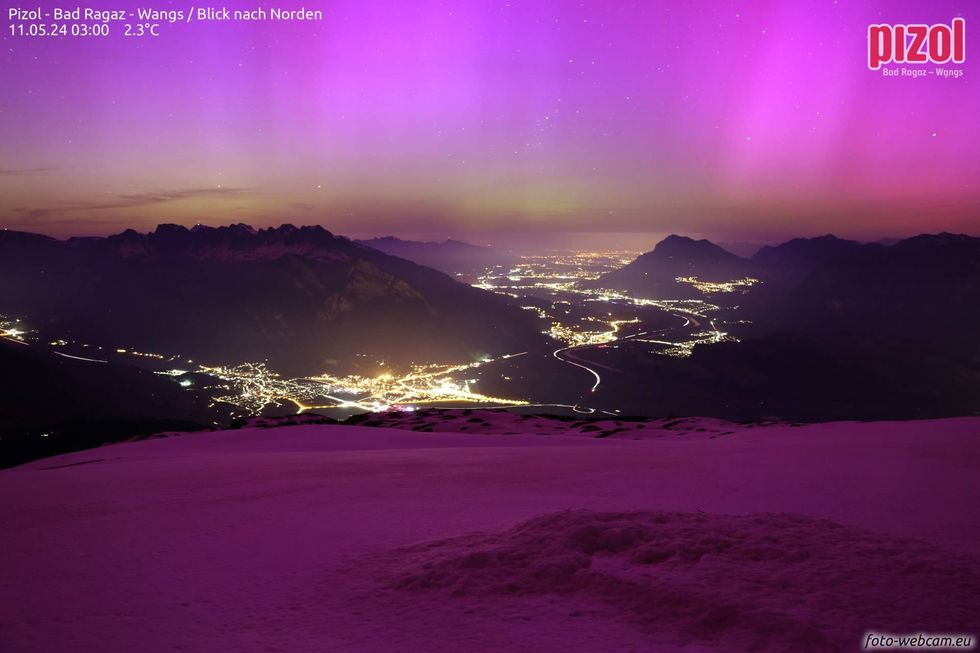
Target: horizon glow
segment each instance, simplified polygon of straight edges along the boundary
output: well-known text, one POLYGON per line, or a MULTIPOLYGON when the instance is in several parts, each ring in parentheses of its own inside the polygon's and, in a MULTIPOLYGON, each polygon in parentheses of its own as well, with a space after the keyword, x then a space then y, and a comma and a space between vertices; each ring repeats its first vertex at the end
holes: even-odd
MULTIPOLYGON (((321 224, 332 232, 358 237, 387 234, 428 240, 455 237, 480 242, 629 242, 674 232, 732 241, 764 241, 826 233, 869 239, 931 231, 980 232, 980 93, 974 80, 976 12, 972 3, 865 0, 792 3, 756 0, 745 2, 401 2, 337 0, 304 5, 324 12, 323 22, 163 24, 159 38, 60 39, 4 36, 0 119, 0 227, 61 236, 107 234, 131 227, 145 232, 158 223, 321 224), (966 61, 959 79, 896 79, 868 69, 866 33, 870 23, 949 23, 954 16, 966 18, 966 61)), ((228 8, 272 7, 231 1, 228 8)), ((108 8, 136 8, 123 0, 108 8)))

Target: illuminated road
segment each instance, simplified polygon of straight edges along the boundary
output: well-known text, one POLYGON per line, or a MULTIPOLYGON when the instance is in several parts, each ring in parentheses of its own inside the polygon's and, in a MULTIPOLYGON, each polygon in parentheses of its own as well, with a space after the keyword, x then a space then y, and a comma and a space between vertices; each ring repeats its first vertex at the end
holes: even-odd
POLYGON ((566 348, 557 350, 553 352, 553 356, 561 361, 575 366, 585 370, 595 377, 595 382, 589 391, 594 393, 601 383, 601 377, 596 371, 582 364, 570 360, 561 355, 573 349, 577 349, 582 347, 568 347, 566 348))
POLYGON ((81 361, 99 363, 108 363, 108 361, 106 360, 89 358, 85 357, 68 354, 58 351, 52 352, 57 355, 62 357, 81 361))
MULTIPOLYGON (((582 356, 583 353, 631 340, 674 347, 678 346, 678 342, 658 339, 653 339, 653 335, 660 338, 665 337, 669 334, 680 335, 689 339, 681 341, 681 345, 685 346, 689 343, 702 342, 696 336, 701 324, 694 316, 688 313, 672 312, 673 316, 684 321, 680 326, 669 327, 649 332, 645 331, 611 339, 605 342, 571 346, 557 350, 553 353, 554 357, 570 365, 583 369, 591 374, 595 380, 588 392, 593 393, 599 388, 602 382, 602 378, 598 370, 604 370, 616 374, 629 374, 625 371, 605 364, 595 362, 582 356)), ((724 337, 722 333, 717 330, 713 321, 710 321, 711 328, 717 337, 724 337)))

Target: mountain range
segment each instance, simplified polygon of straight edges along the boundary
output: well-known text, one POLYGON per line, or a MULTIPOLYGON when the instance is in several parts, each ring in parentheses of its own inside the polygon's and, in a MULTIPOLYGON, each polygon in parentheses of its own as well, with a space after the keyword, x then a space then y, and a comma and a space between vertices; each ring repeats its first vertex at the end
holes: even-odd
POLYGON ((980 358, 980 344, 976 337, 980 322, 980 238, 944 233, 912 237, 888 246, 822 239, 805 243, 792 241, 780 247, 762 251, 752 259, 764 284, 746 299, 745 310, 759 325, 755 332, 797 330, 823 336, 839 333, 859 334, 863 337, 944 351, 965 359, 980 358))
POLYGON ((22 232, 0 231, 0 304, 6 313, 25 316, 34 327, 72 339, 185 356, 214 365, 266 360, 287 373, 342 372, 359 366, 375 374, 379 365, 407 366, 413 362, 469 362, 486 355, 525 351, 549 344, 533 316, 493 294, 457 282, 442 273, 332 234, 321 227, 282 227, 257 230, 241 224, 217 228, 161 225, 151 233, 124 232, 110 237, 61 240, 22 232))
MULTIPOLYGON (((539 318, 502 297, 459 283, 442 273, 314 227, 282 227, 258 230, 242 225, 217 228, 162 225, 148 235, 129 230, 111 237, 62 239, 0 230, 0 308, 53 338, 190 357, 206 365, 264 361, 287 375, 360 373, 367 376, 417 361, 467 362, 498 353, 533 352, 505 362, 480 379, 482 391, 558 404, 576 400, 582 375, 551 355, 558 346, 542 333, 539 318)), ((740 420, 775 418, 805 420, 923 417, 980 414, 980 237, 939 233, 886 243, 865 244, 829 236, 795 240, 761 249, 750 258, 738 257, 710 242, 672 235, 625 267, 593 282, 600 287, 627 287, 638 296, 697 297, 733 310, 739 320, 725 327, 742 341, 695 347, 691 357, 679 359, 651 354, 641 340, 624 340, 611 347, 590 349, 590 361, 605 371, 600 389, 587 400, 634 415, 704 415, 740 420), (706 294, 677 276, 723 282, 748 276, 762 281, 744 292, 706 294)), ((60 424, 52 433, 77 432, 67 421, 171 417, 207 426, 213 419, 193 393, 173 382, 118 365, 88 365, 83 372, 65 360, 18 351, 0 350, 6 383, 5 430, 60 424)))
POLYGON ((474 275, 493 265, 506 265, 517 259, 512 253, 498 248, 479 246, 452 239, 436 242, 410 241, 388 236, 355 242, 379 250, 388 254, 402 258, 436 269, 453 276, 474 275))
MULTIPOLYGON (((763 247, 749 259, 737 256, 710 242, 672 235, 624 267, 608 273, 590 284, 595 287, 627 290, 638 297, 705 297, 703 292, 678 278, 695 277, 700 281, 721 282, 750 277, 763 282, 746 295, 734 295, 745 316, 756 325, 748 331, 757 335, 784 330, 797 330, 825 334, 842 331, 934 343, 939 347, 952 346, 980 356, 980 349, 974 335, 980 320, 980 238, 959 234, 920 235, 889 244, 856 242, 831 236, 794 239, 779 245, 763 247)), ((724 295, 713 295, 711 301, 726 303, 724 295)))
POLYGON ((698 240, 678 235, 670 235, 656 245, 654 249, 641 255, 624 267, 607 273, 594 282, 593 286, 627 290, 642 296, 700 296, 698 292, 686 283, 677 281, 677 277, 697 277, 698 281, 721 282, 749 276, 782 286, 800 281, 816 268, 840 257, 884 249, 882 244, 865 244, 828 235, 815 238, 797 238, 775 246, 762 246, 750 257, 739 256, 705 239, 698 240))
POLYGON ((671 236, 620 270, 609 273, 595 282, 598 287, 625 288, 639 296, 696 297, 736 309, 741 323, 728 325, 742 341, 695 347, 692 356, 681 359, 644 355, 637 342, 593 353, 593 364, 619 369, 621 376, 605 378, 600 393, 625 411, 647 414, 706 415, 746 421, 770 418, 806 420, 913 418, 980 414, 980 343, 976 336, 980 323, 980 237, 944 233, 918 236, 887 244, 865 244, 829 236, 795 240, 759 250, 752 258, 739 258, 707 241, 671 236), (703 281, 724 281, 749 276, 762 281, 744 293, 704 293, 675 278, 692 275, 703 281))

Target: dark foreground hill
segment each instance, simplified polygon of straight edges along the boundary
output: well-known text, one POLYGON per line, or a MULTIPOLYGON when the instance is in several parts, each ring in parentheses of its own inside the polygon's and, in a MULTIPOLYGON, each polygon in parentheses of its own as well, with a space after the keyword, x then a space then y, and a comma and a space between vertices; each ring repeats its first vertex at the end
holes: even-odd
POLYGON ((374 372, 382 360, 389 366, 405 366, 414 361, 470 362, 481 356, 535 349, 547 342, 533 316, 494 295, 457 282, 439 272, 336 236, 319 227, 281 227, 256 231, 244 225, 218 228, 163 225, 147 235, 130 230, 107 238, 87 238, 62 241, 25 233, 0 232, 0 305, 6 313, 25 316, 33 326, 82 340, 165 353, 177 353, 213 364, 267 360, 278 368, 298 374, 360 368, 374 372))
POLYGON ((782 420, 813 422, 854 419, 917 419, 980 414, 980 365, 976 359, 933 348, 842 333, 824 337, 796 332, 783 332, 764 337, 695 347, 692 356, 680 358, 645 353, 640 342, 590 351, 583 355, 592 365, 617 369, 618 374, 603 374, 603 383, 588 399, 629 414, 665 416, 703 415, 737 421, 782 420))
POLYGON ((169 377, 162 377, 146 370, 112 363, 99 364, 70 359, 19 345, 0 341, 0 447, 0 467, 12 466, 31 460, 166 430, 194 430, 209 427, 221 414, 220 410, 208 406, 208 399, 191 388, 182 387, 169 377))

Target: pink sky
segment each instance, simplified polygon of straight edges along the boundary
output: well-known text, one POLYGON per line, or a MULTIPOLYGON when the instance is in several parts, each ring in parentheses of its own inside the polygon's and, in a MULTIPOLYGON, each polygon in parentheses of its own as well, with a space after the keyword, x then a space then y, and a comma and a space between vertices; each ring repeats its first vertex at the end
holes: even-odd
POLYGON ((942 230, 978 232, 980 203, 980 94, 974 80, 973 3, 866 0, 795 3, 755 0, 744 2, 402 2, 338 0, 309 6, 324 11, 322 23, 164 23, 157 38, 132 39, 116 32, 102 39, 3 37, 0 109, 0 226, 64 236, 150 228, 157 223, 319 223, 338 233, 510 242, 525 239, 547 242, 602 232, 603 242, 678 231, 725 240, 769 240, 828 232, 865 239, 942 230), (967 55, 961 78, 887 78, 867 67, 866 34, 869 23, 948 23, 958 15, 967 19, 967 55))

